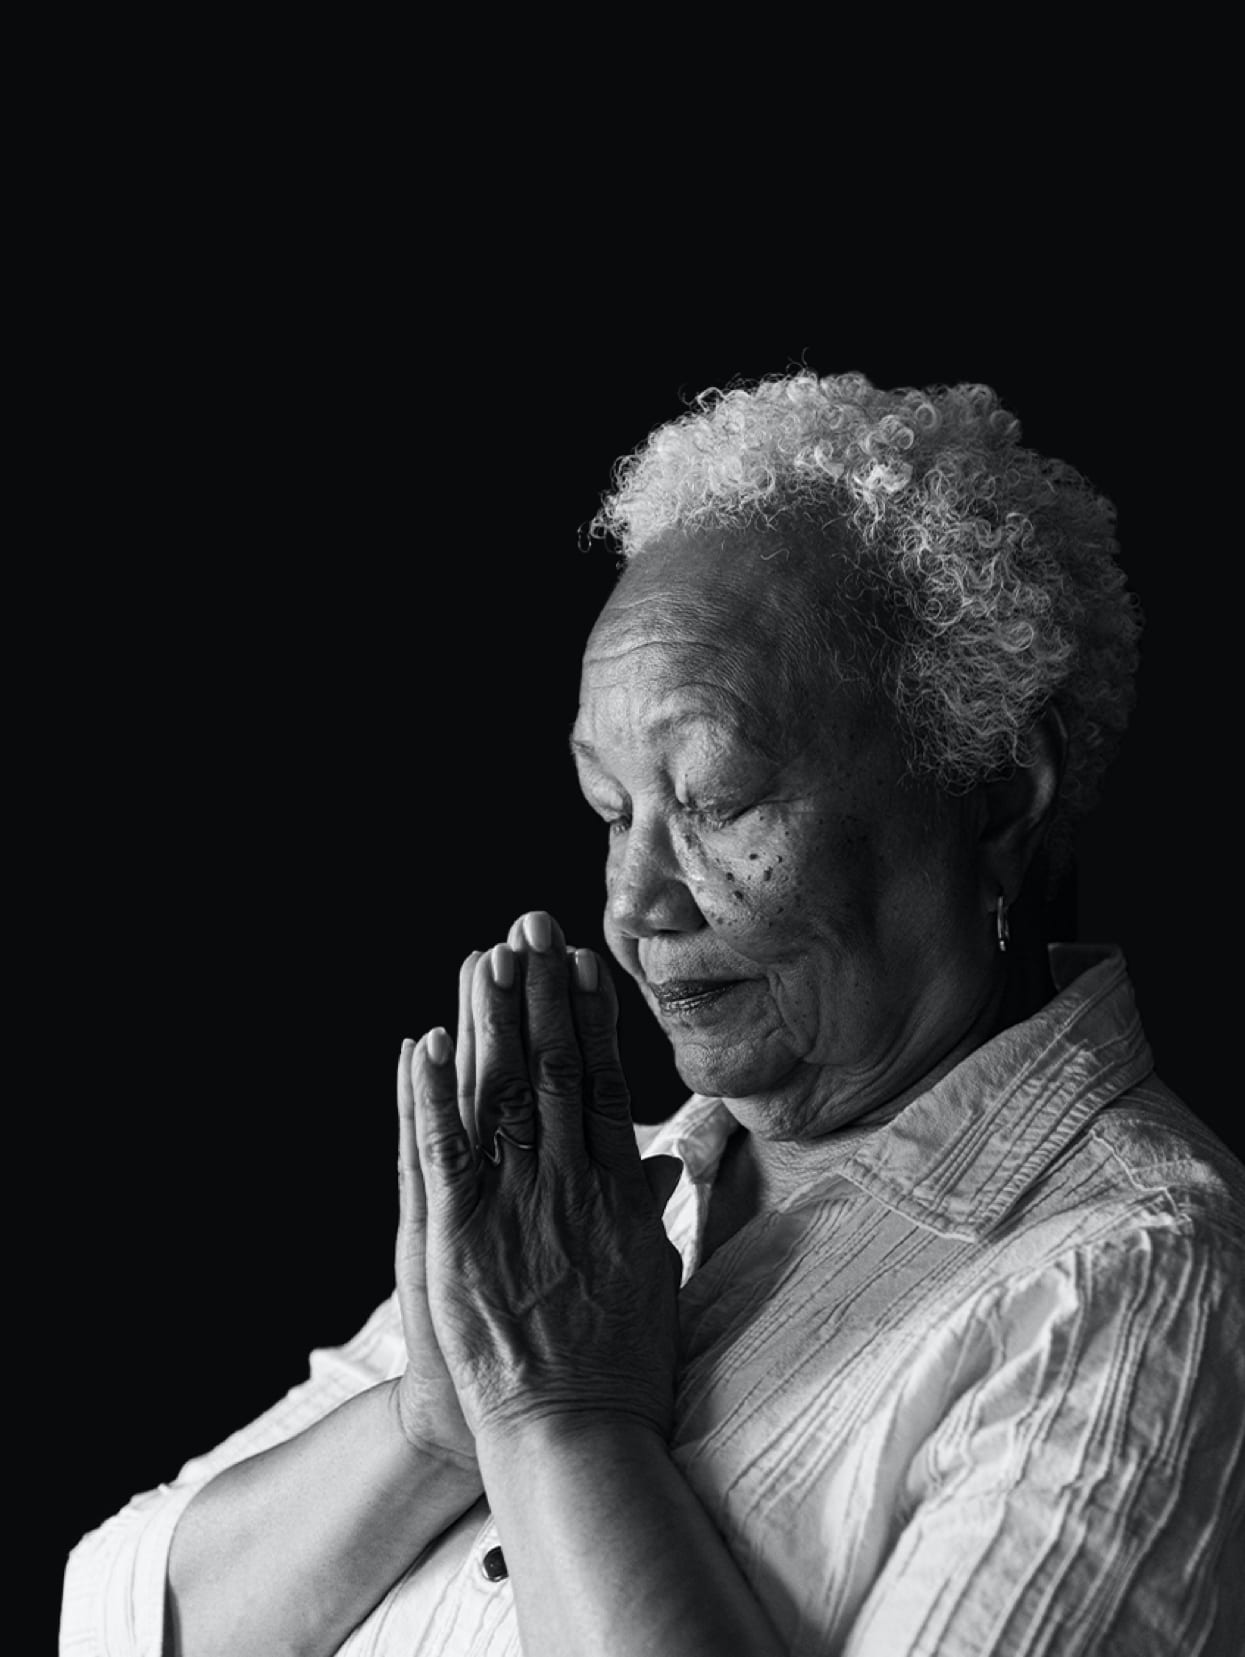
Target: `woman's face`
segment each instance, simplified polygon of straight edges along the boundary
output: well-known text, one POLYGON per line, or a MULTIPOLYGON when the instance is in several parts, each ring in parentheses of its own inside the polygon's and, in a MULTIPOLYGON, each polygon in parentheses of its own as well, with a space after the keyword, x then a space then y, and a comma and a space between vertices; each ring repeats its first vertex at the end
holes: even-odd
POLYGON ((631 565, 597 623, 587 647, 573 744, 584 795, 608 825, 606 935, 610 947, 668 1033, 681 1078, 694 1091, 728 1098, 738 1119, 766 1138, 812 1138, 901 1096, 961 1041, 992 995, 989 936, 978 915, 972 846, 963 811, 900 788, 901 760, 885 727, 829 672, 792 654, 793 615, 807 614, 815 593, 799 549, 762 559, 757 541, 716 538, 664 543, 631 565))

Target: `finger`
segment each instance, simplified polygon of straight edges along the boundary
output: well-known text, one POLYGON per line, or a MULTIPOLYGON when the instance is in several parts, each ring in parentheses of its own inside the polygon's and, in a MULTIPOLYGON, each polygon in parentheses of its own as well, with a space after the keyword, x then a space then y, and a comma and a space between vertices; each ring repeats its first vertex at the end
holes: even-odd
POLYGON ((472 951, 460 967, 456 1051, 456 1066, 460 1117, 471 1141, 474 1150, 478 1150, 479 1136, 476 1113, 475 1029, 472 1008, 472 987, 476 965, 484 952, 472 951))
POLYGON ((414 1117, 414 1092, 411 1071, 411 1059, 415 1044, 409 1038, 403 1041, 398 1064, 397 1083, 397 1100, 399 1127, 398 1171, 399 1183, 400 1229, 405 1233, 413 1229, 422 1230, 426 1222, 426 1199, 419 1157, 414 1117))
POLYGON ((640 1172, 640 1158, 635 1138, 630 1099, 617 1044, 617 1001, 610 972, 591 949, 578 949, 575 956, 570 1000, 585 1073, 585 1097, 584 1136, 589 1157, 599 1165, 634 1179, 640 1172))
POLYGON ((537 1140, 536 1104, 525 1053, 522 1028, 522 992, 517 958, 505 943, 480 958, 475 968, 472 986, 472 1010, 475 1040, 475 1106, 480 1154, 494 1161, 496 1154, 496 1135, 499 1128, 518 1145, 535 1145, 537 1140))
POLYGON ((453 1045, 446 1031, 438 1026, 421 1039, 412 1053, 411 1072, 415 1106, 414 1117, 419 1166, 422 1172, 430 1227, 441 1220, 464 1216, 474 1205, 477 1181, 474 1151, 459 1114, 456 1071, 453 1061, 453 1045))
MULTIPOLYGON (((510 948, 520 953, 526 951, 530 946, 525 926, 528 914, 547 913, 543 911, 529 911, 519 916, 513 924, 507 936, 507 943, 510 948)), ((561 927, 553 917, 549 915, 552 937, 554 942, 552 947, 560 947, 569 965, 573 960, 575 949, 565 943, 561 927)))
POLYGON ((555 920, 546 911, 536 910, 523 917, 521 945, 517 951, 523 985, 522 1016, 528 1071, 535 1094, 539 1139, 555 1158, 572 1164, 585 1162, 584 1117, 585 1070, 570 1002, 570 975, 565 940, 555 920))

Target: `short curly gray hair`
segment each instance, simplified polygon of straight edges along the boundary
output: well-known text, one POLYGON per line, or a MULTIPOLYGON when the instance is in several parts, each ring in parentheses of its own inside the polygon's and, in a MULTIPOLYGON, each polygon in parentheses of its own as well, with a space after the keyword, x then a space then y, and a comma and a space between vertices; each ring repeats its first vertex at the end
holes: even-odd
POLYGON ((1019 422, 984 384, 881 391, 860 373, 824 378, 806 371, 699 394, 686 414, 654 430, 638 450, 615 465, 612 488, 587 531, 615 539, 627 560, 673 528, 753 526, 779 530, 798 521, 843 526, 884 641, 866 650, 874 687, 885 694, 895 712, 910 775, 957 794, 1024 761, 1026 734, 1045 707, 1056 705, 1069 731, 1068 761, 1047 844, 1061 861, 1071 824, 1090 806, 1131 711, 1141 615, 1116 561, 1115 508, 1072 467, 1021 447, 1019 422))

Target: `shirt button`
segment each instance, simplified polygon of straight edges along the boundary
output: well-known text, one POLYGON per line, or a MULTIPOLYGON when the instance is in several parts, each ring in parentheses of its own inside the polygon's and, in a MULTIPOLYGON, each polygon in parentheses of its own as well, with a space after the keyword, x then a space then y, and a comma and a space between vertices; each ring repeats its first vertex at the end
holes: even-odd
POLYGON ((508 1571, 504 1558, 503 1552, 500 1546, 493 1546, 483 1556, 481 1562, 481 1568, 484 1575, 489 1581, 498 1581, 508 1577, 508 1571))

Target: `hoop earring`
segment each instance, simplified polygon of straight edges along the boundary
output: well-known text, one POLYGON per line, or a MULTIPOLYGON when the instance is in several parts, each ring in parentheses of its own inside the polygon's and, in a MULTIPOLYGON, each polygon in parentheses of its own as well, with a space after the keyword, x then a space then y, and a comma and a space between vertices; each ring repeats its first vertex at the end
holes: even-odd
POLYGON ((1000 953, 1006 952, 1010 935, 1010 928, 1004 895, 999 893, 996 903, 996 922, 997 946, 1000 953))

